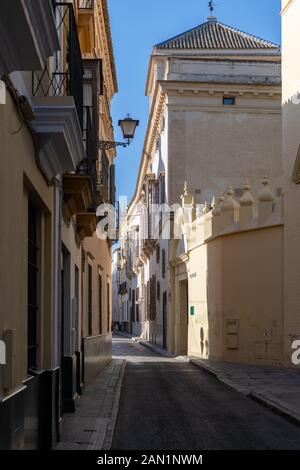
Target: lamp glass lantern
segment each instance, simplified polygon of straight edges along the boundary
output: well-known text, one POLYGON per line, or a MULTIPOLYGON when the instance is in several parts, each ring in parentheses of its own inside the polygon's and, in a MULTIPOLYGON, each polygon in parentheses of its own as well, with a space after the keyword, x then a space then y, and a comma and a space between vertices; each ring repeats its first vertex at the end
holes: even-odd
POLYGON ((139 120, 135 120, 130 117, 130 115, 127 116, 127 117, 122 120, 120 120, 118 124, 121 128, 123 135, 124 139, 126 139, 129 141, 133 139, 135 134, 136 128, 137 128, 139 124, 139 120))

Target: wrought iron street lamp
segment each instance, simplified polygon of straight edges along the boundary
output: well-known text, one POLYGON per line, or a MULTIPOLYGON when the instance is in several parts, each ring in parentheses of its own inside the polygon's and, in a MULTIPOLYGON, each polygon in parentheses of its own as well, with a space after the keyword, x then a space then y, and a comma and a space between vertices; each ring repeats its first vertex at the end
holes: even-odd
POLYGON ((99 148, 104 150, 108 150, 120 146, 125 147, 129 146, 131 142, 134 137, 136 129, 137 128, 139 124, 139 120, 135 120, 130 117, 130 115, 126 115, 128 116, 122 120, 121 121, 120 119, 118 124, 121 128, 123 134, 123 138, 128 141, 123 142, 101 141, 99 141, 99 148))

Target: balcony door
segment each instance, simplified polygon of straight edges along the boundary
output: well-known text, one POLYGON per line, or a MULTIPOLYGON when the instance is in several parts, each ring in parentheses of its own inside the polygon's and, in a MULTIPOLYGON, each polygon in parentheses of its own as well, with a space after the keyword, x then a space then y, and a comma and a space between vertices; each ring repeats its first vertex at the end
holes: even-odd
POLYGON ((39 274, 38 257, 39 251, 37 229, 37 221, 38 217, 36 208, 29 201, 28 212, 28 337, 27 341, 28 359, 28 368, 29 372, 37 369, 37 356, 38 340, 37 336, 38 318, 39 309, 38 300, 38 278, 39 274))

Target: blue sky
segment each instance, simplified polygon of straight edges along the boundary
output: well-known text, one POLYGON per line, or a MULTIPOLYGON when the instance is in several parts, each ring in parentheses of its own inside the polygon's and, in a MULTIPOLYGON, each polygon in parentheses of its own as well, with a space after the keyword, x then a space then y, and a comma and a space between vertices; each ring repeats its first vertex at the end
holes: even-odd
MULTIPOLYGON (((123 140, 117 124, 119 119, 129 113, 135 118, 140 120, 140 125, 137 130, 136 136, 132 144, 126 149, 118 149, 116 164, 117 195, 127 195, 129 200, 133 194, 148 120, 149 103, 145 93, 145 87, 148 64, 153 45, 183 32, 204 22, 208 15, 208 0, 108 0, 119 89, 119 93, 114 98, 112 104, 112 114, 115 130, 115 139, 123 140)), ((221 22, 280 44, 281 40, 280 10, 281 0, 216 0, 215 15, 221 22)))

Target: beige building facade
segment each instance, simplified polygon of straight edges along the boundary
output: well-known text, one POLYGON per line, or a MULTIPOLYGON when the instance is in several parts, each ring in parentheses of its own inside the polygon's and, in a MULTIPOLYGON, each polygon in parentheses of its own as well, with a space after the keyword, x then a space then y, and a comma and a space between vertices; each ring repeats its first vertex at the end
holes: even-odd
MULTIPOLYGON (((234 192, 231 187, 225 195, 211 210, 206 209, 203 216, 197 217, 189 224, 183 222, 182 231, 184 235, 182 240, 173 240, 170 267, 170 280, 172 287, 172 304, 170 318, 170 348, 173 353, 238 363, 283 365, 284 354, 283 275, 283 197, 276 198, 265 177, 257 202, 253 198, 249 183, 245 184, 243 195, 238 199, 234 197, 234 192)), ((192 196, 187 194, 183 196, 183 210, 191 207, 184 204, 187 199, 189 204, 192 196)))
POLYGON ((300 198, 299 187, 299 119, 300 111, 299 100, 300 78, 300 62, 297 45, 299 36, 299 29, 297 25, 300 15, 300 5, 298 0, 282 1, 282 42, 283 64, 283 94, 282 98, 283 116, 283 158, 284 180, 284 256, 284 299, 285 321, 285 360, 289 363, 291 355, 291 346, 294 340, 299 339, 300 335, 299 307, 300 303, 299 290, 298 286, 300 277, 299 262, 299 244, 300 222, 298 211, 298 206, 300 198))
POLYGON ((30 0, 26 2, 4 3, 0 5, 1 14, 0 81, 1 195, 7 203, 3 215, 3 229, 1 235, 1 248, 4 262, 0 271, 1 287, 0 338, 5 361, 0 370, 0 449, 50 449, 60 438, 64 413, 75 412, 78 399, 84 388, 111 359, 112 290, 111 285, 111 248, 113 240, 102 241, 96 236, 97 220, 96 212, 98 204, 115 201, 114 164, 115 151, 101 149, 100 140, 114 141, 109 102, 117 90, 117 86, 107 1, 88 1, 57 2, 42 0, 30 0))

